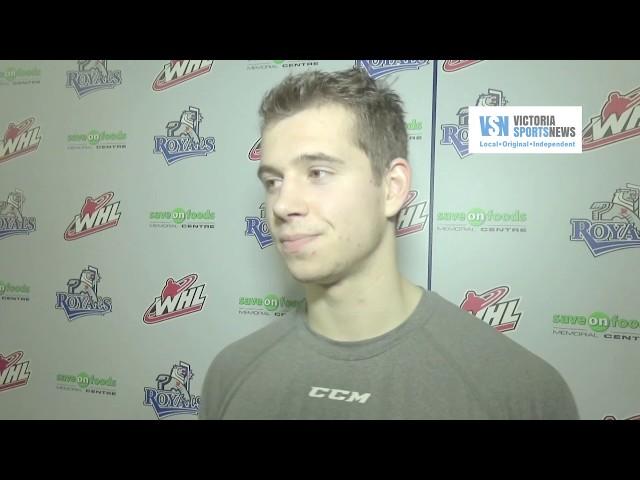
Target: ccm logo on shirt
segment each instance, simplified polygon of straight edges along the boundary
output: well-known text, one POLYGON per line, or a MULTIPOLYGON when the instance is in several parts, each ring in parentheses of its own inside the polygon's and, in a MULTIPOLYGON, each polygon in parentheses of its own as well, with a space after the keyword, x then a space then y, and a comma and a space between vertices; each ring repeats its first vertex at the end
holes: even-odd
POLYGON ((332 400, 336 400, 350 402, 357 402, 363 404, 367 402, 371 395, 371 393, 361 393, 344 390, 312 386, 307 396, 317 398, 328 398, 332 400))

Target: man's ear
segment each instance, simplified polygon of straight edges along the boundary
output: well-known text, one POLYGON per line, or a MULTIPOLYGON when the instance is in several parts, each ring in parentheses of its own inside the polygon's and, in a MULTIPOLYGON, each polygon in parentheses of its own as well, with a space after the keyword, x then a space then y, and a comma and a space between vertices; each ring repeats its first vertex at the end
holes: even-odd
POLYGON ((404 204, 411 188, 411 177, 412 175, 410 163, 404 158, 395 158, 389 165, 384 176, 383 181, 385 192, 385 214, 389 219, 397 214, 404 204))

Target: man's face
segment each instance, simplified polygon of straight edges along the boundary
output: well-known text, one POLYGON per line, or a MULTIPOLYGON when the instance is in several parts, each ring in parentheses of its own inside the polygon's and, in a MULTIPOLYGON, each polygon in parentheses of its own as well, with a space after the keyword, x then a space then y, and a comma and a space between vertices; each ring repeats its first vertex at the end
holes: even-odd
POLYGON ((384 189, 375 183, 369 158, 354 142, 354 115, 342 106, 332 104, 308 109, 270 125, 263 134, 261 163, 259 175, 266 189, 267 220, 276 245, 294 278, 301 282, 330 285, 359 271, 370 263, 382 238, 387 222, 384 212, 384 189))

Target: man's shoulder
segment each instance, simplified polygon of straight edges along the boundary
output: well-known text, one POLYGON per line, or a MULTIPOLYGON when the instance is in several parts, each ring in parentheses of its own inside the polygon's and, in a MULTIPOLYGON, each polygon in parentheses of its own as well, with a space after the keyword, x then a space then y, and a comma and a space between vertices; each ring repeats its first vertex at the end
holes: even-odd
POLYGON ((222 365, 227 368, 241 369, 248 365, 288 337, 294 331, 296 324, 296 318, 286 317, 274 321, 267 325, 231 343, 222 349, 214 361, 222 365))
POLYGON ((507 334, 499 332, 493 327, 434 292, 430 292, 434 307, 434 314, 427 327, 434 340, 455 359, 465 359, 465 365, 473 365, 484 372, 497 371, 503 376, 520 376, 525 372, 539 376, 555 376, 560 374, 546 361, 512 339, 507 334))

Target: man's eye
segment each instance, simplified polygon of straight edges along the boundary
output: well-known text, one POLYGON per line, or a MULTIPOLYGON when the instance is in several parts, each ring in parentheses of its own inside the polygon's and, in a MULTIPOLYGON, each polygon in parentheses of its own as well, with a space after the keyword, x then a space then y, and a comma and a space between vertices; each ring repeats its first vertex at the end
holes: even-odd
POLYGON ((263 183, 266 189, 271 189, 277 186, 277 182, 281 181, 280 180, 275 178, 268 178, 263 180, 263 183))
POLYGON ((328 171, 320 169, 314 169, 310 170, 309 176, 313 178, 318 179, 322 178, 328 175, 329 173, 328 171))

